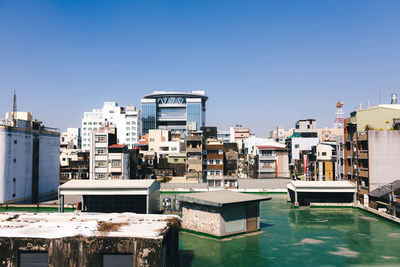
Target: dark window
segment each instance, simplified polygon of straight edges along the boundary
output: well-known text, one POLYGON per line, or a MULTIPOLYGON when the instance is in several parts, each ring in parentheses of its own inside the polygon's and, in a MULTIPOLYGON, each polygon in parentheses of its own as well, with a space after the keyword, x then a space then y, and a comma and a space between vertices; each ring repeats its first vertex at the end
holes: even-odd
POLYGON ((17 140, 14 140, 14 144, 17 144, 17 140))
POLYGON ((326 152, 322 152, 322 156, 326 156, 328 154, 326 152))
POLYGON ((102 263, 103 263, 102 266, 105 267, 116 267, 114 266, 123 267, 129 267, 133 266, 133 258, 132 254, 103 254, 102 263))
POLYGON ((13 182, 15 183, 16 182, 16 178, 13 178, 13 182))
POLYGON ((13 159, 13 162, 16 163, 16 159, 13 159))
POLYGON ((19 266, 22 267, 47 267, 48 265, 48 253, 46 252, 38 252, 34 253, 20 252, 19 257, 19 266))

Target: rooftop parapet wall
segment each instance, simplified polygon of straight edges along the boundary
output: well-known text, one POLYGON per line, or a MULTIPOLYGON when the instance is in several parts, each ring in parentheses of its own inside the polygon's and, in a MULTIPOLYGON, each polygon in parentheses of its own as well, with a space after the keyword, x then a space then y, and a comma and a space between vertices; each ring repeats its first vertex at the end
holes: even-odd
POLYGON ((179 265, 178 254, 178 234, 180 221, 177 216, 145 215, 139 215, 130 213, 116 214, 69 214, 65 215, 55 214, 31 214, 5 213, 0 216, 0 261, 3 266, 20 266, 20 253, 25 252, 48 252, 48 266, 102 266, 103 254, 127 254, 132 255, 133 266, 175 266, 179 265))

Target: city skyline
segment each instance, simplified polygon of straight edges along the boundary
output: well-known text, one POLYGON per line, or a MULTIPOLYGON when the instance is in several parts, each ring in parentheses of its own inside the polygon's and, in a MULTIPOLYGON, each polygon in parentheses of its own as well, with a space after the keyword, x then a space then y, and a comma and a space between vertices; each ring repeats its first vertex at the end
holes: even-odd
POLYGON ((0 68, 1 86, 0 111, 2 115, 12 110, 12 94, 16 88, 19 111, 32 111, 35 117, 62 130, 68 127, 79 127, 84 112, 102 107, 104 101, 115 101, 122 106, 133 105, 140 109, 140 98, 154 91, 188 91, 205 90, 208 97, 206 124, 224 130, 237 123, 250 128, 252 132, 264 137, 277 126, 293 127, 298 119, 316 118, 318 127, 333 127, 336 100, 344 101, 345 117, 361 102, 366 106, 368 101, 373 105, 390 102, 390 93, 400 93, 398 72, 399 68, 399 22, 398 13, 400 4, 395 1, 380 3, 373 1, 354 1, 254 2, 250 3, 242 1, 189 3, 95 2, 23 2, 1 1, 0 6, 1 61, 0 68))

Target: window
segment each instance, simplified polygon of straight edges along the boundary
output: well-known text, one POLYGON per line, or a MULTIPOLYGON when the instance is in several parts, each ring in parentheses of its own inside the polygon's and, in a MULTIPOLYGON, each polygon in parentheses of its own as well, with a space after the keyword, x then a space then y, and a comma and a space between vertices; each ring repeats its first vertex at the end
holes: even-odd
POLYGON ((91 131, 93 129, 90 127, 87 129, 91 131))
POLYGON ((121 160, 112 160, 111 164, 113 168, 114 167, 121 167, 121 160))
MULTIPOLYGON (((126 125, 130 125, 130 122, 128 121, 127 120, 126 125)), ((127 127, 127 129, 128 129, 128 128, 127 127)))
POLYGON ((83 128, 84 131, 88 130, 86 129, 88 128, 83 128))
POLYGON ((272 155, 272 151, 270 150, 261 150, 262 157, 263 156, 271 156, 272 155))
POLYGON ((17 144, 17 140, 14 140, 14 144, 17 144))
POLYGON ((28 266, 48 266, 48 253, 46 252, 20 252, 19 255, 19 266, 23 267, 28 266))
POLYGON ((87 125, 87 122, 83 122, 83 125, 87 125))
POLYGON ((15 183, 16 182, 16 178, 13 178, 13 182, 15 183))
POLYGON ((130 133, 126 133, 126 136, 130 136, 130 133))
POLYGON ((153 142, 154 142, 154 138, 150 138, 150 141, 153 142))
POLYGON ((176 147, 172 147, 171 150, 172 151, 177 151, 177 148, 176 147))
POLYGON ((126 138, 126 141, 130 141, 130 138, 126 138))
POLYGON ((62 158, 62 161, 66 161, 66 158, 62 158))
POLYGON ((299 148, 299 144, 295 144, 295 148, 299 148))
POLYGON ((131 127, 132 130, 136 130, 136 127, 131 127))
POLYGON ((16 163, 16 159, 13 159, 13 162, 16 163))
POLYGON ((104 173, 95 173, 95 179, 105 179, 106 178, 106 174, 104 173))
POLYGON ((326 156, 328 154, 326 152, 322 152, 322 156, 326 156))
POLYGON ((93 125, 97 125, 97 122, 93 122, 93 125))
POLYGON ((98 148, 95 150, 95 154, 105 154, 105 152, 106 152, 104 148, 98 148))
POLYGON ((174 159, 174 161, 176 164, 179 160, 178 159, 174 159))
POLYGON ((216 163, 217 165, 220 164, 220 160, 216 160, 216 163))
POLYGON ((92 122, 89 122, 88 125, 92 125, 92 122))
POLYGON ((102 255, 102 266, 105 267, 116 267, 114 266, 124 267, 133 266, 133 258, 132 254, 106 254, 102 255))
POLYGON ((126 127, 126 130, 129 131, 130 129, 130 127, 126 127))
POLYGON ((98 142, 106 142, 107 141, 106 136, 107 135, 96 135, 95 137, 95 141, 98 142))
POLYGON ((95 161, 95 167, 106 167, 106 161, 95 161))

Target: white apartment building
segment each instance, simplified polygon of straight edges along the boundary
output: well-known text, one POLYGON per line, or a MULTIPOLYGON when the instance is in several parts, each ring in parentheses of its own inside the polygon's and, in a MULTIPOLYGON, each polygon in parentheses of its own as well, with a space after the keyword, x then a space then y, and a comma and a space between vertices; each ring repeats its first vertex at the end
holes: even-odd
POLYGON ((82 120, 82 149, 88 151, 91 147, 91 131, 99 129, 107 123, 114 125, 117 129, 118 144, 126 144, 128 148, 133 148, 135 143, 138 143, 141 133, 141 114, 139 110, 137 110, 135 106, 120 107, 116 102, 104 102, 104 105, 102 109, 95 109, 90 112, 84 112, 84 116, 82 120))
POLYGON ((6 115, 6 119, 0 121, 0 203, 36 203, 56 196, 59 184, 60 172, 60 163, 59 159, 60 147, 60 132, 56 129, 45 127, 42 122, 33 119, 31 112, 15 112, 6 115))
POLYGON ((60 145, 62 148, 79 149, 81 148, 81 133, 80 128, 67 128, 67 130, 66 132, 62 132, 60 138, 60 145))

